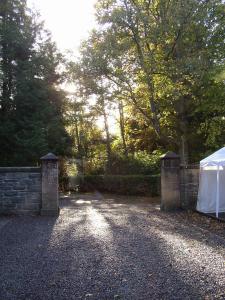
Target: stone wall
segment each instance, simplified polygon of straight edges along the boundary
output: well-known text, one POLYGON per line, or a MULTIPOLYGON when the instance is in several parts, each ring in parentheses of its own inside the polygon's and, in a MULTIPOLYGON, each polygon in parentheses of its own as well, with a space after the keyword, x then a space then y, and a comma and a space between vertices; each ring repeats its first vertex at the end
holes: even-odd
POLYGON ((162 157, 161 164, 161 210, 172 210, 181 208, 186 209, 196 209, 199 181, 199 165, 192 165, 184 167, 180 166, 180 157, 173 152, 169 152, 162 157))
POLYGON ((19 212, 24 213, 28 212, 31 213, 39 213, 41 205, 41 168, 0 168, 0 213, 15 213, 19 212))
POLYGON ((179 156, 172 152, 169 152, 162 157, 161 166, 161 210, 165 210, 166 211, 177 209, 181 207, 180 194, 180 161, 179 156))
POLYGON ((41 167, 34 167, 0 168, 0 214, 39 214, 49 216, 58 216, 59 212, 58 191, 58 159, 54 154, 50 153, 41 158, 41 167))
POLYGON ((180 172, 180 186, 181 200, 181 204, 182 208, 187 209, 196 209, 198 192, 199 180, 199 166, 189 166, 185 167, 181 167, 180 172))

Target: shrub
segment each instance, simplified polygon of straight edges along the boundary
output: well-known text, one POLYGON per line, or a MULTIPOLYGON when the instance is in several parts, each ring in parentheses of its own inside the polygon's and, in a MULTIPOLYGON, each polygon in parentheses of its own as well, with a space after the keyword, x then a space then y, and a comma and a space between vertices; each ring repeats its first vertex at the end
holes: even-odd
POLYGON ((114 193, 128 195, 141 195, 156 196, 160 194, 160 175, 87 175, 80 177, 80 191, 85 192, 96 190, 103 192, 114 193))
MULTIPOLYGON (((111 163, 111 169, 107 172, 114 175, 124 175, 141 174, 145 175, 156 174, 160 172, 160 157, 163 153, 159 150, 155 150, 151 154, 146 151, 139 151, 133 154, 129 154, 127 157, 120 153, 116 152, 112 152, 111 163)), ((107 162, 107 157, 96 157, 85 162, 85 174, 98 175, 104 174, 106 170, 107 162)))
POLYGON ((59 187, 60 191, 65 192, 69 188, 68 184, 69 182, 69 178, 67 173, 66 160, 61 157, 59 157, 59 187))

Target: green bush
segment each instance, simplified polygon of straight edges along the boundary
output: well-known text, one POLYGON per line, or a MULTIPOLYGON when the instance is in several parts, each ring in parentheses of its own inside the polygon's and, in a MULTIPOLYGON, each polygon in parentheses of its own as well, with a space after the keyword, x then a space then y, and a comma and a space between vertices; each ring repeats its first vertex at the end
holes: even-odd
POLYGON ((160 193, 160 175, 86 175, 81 177, 80 178, 80 190, 83 192, 87 192, 97 190, 101 192, 114 193, 125 195, 139 195, 158 196, 160 193))
POLYGON ((60 157, 59 158, 59 187, 60 191, 64 192, 68 190, 69 186, 68 183, 69 185, 69 180, 66 164, 66 160, 64 158, 60 157))
MULTIPOLYGON (((156 174, 160 172, 160 157, 163 153, 159 150, 157 150, 150 153, 146 151, 139 151, 133 154, 129 154, 127 157, 120 153, 116 152, 112 152, 111 163, 111 168, 107 172, 107 174, 120 175, 124 175, 141 174, 145 175, 156 174)), ((106 173, 107 160, 106 156, 102 157, 96 157, 86 161, 85 164, 85 174, 96 175, 100 175, 106 173)))

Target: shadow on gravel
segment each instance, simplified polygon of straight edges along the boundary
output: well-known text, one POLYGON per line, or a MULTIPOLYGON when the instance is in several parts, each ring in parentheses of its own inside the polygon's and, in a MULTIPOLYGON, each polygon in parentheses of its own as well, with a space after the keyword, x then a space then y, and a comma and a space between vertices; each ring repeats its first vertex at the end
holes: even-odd
MULTIPOLYGON (((189 241, 194 243, 196 241, 200 243, 203 247, 205 246, 210 247, 213 251, 217 251, 219 245, 225 247, 225 236, 218 235, 214 232, 212 232, 208 229, 201 226, 201 224, 196 225, 189 221, 189 223, 185 222, 182 218, 178 220, 173 216, 169 215, 166 216, 163 214, 160 216, 155 217, 157 225, 157 228, 161 230, 166 234, 172 235, 176 235, 177 239, 185 239, 189 241)), ((204 221, 208 221, 206 216, 204 221)), ((185 214, 181 213, 181 216, 185 214)))
POLYGON ((18 216, 16 217, 9 217, 9 222, 4 226, 0 232, 0 299, 29 299, 32 295, 32 288, 38 281, 41 276, 42 268, 45 262, 44 258, 53 229, 57 220, 56 218, 18 216))
MULTIPOLYGON (((148 224, 148 220, 145 219, 145 225, 141 224, 137 216, 145 215, 149 211, 157 213, 155 209, 158 205, 151 207, 145 207, 144 211, 140 211, 140 203, 124 204, 114 200, 114 197, 107 197, 103 203, 87 200, 86 202, 81 195, 77 201, 85 205, 91 205, 90 209, 95 211, 93 218, 104 213, 104 217, 100 218, 108 229, 108 236, 110 236, 110 252, 112 256, 113 265, 116 273, 121 275, 121 282, 117 289, 122 295, 126 295, 125 299, 136 299, 138 289, 141 294, 142 299, 147 299, 151 296, 160 297, 167 299, 185 299, 191 296, 192 299, 198 299, 208 294, 207 293, 205 286, 195 282, 199 278, 201 274, 199 269, 194 270, 195 274, 194 281, 191 275, 192 270, 187 267, 185 271, 183 265, 178 265, 173 253, 162 237, 154 233, 154 224, 148 224), (114 218, 123 217, 128 215, 127 221, 120 225, 114 222, 114 218), (152 226, 151 235, 145 233, 145 227, 152 226), (140 223, 143 227, 139 227, 140 223), (151 294, 148 293, 151 289, 151 294), (148 287, 147 291, 145 287, 148 287)), ((168 221, 162 220, 162 214, 158 212, 158 217, 153 217, 155 223, 158 230, 165 233, 174 234, 176 227, 168 221)), ((211 277, 210 279, 216 287, 216 280, 211 277)), ((188 231, 186 235, 191 239, 190 234, 188 231)), ((198 233, 192 235, 198 238, 198 233)), ((186 229, 184 225, 182 230, 186 229)), ((180 230, 180 234, 184 231, 180 230)))
MULTIPOLYGON (((194 249, 202 243, 198 228, 181 224, 182 222, 169 214, 159 212, 158 202, 147 199, 134 198, 131 203, 123 198, 110 195, 103 196, 97 194, 77 195, 61 198, 61 213, 58 219, 40 217, 28 218, 30 217, 14 218, 8 222, 0 232, 0 299, 9 300, 35 299, 40 300, 57 299, 88 299, 102 300, 125 299, 129 300, 154 299, 206 299, 218 294, 223 283, 219 274, 215 273, 215 278, 206 270, 200 269, 207 259, 200 261, 201 257, 209 253, 204 247, 198 262, 193 259, 193 253, 185 252, 184 239, 196 240, 197 245, 193 245, 194 249)), ((217 247, 217 242, 211 243, 211 247, 217 247)), ((215 299, 224 299, 219 296, 215 299)))

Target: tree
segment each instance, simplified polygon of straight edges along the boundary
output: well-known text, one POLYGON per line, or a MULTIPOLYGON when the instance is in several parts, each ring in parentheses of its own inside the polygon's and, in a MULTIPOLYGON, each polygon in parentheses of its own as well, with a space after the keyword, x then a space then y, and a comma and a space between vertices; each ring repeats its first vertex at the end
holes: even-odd
POLYGON ((60 79, 58 68, 62 61, 62 56, 57 50, 56 46, 51 40, 50 34, 44 30, 43 24, 38 21, 37 15, 28 9, 25 0, 20 1, 14 0, 3 0, 0 4, 0 50, 0 141, 2 146, 0 150, 0 161, 2 165, 17 164, 31 164, 35 163, 39 160, 40 156, 49 151, 53 151, 60 155, 64 155, 70 153, 70 139, 65 129, 64 116, 63 118, 66 98, 66 94, 59 89, 60 79))
POLYGON ((111 143, 111 137, 109 129, 108 118, 108 112, 110 108, 111 102, 110 104, 111 94, 110 87, 105 79, 102 74, 98 72, 98 69, 95 69, 96 64, 92 61, 97 58, 92 55, 94 50, 89 40, 88 40, 83 43, 81 50, 82 56, 78 63, 74 63, 70 62, 69 67, 69 71, 71 78, 80 88, 79 92, 82 96, 86 97, 86 102, 91 97, 95 96, 95 103, 90 109, 95 115, 103 118, 105 135, 105 140, 107 159, 107 172, 110 172, 112 159, 111 158, 112 154, 111 143))
POLYGON ((224 59, 224 26, 224 3, 218 0, 206 1, 189 0, 185 1, 175 1, 154 0, 150 1, 134 0, 110 0, 108 1, 99 1, 97 8, 98 21, 103 27, 99 41, 99 48, 105 50, 105 55, 103 56, 104 68, 107 72, 128 83, 127 78, 132 76, 132 80, 129 80, 131 98, 146 119, 150 120, 152 126, 162 145, 179 149, 184 164, 188 162, 188 142, 191 138, 193 127, 188 123, 198 102, 195 92, 202 86, 208 75, 214 69, 220 67, 224 59), (115 54, 122 63, 116 73, 115 54), (109 41, 113 41, 113 47, 109 45, 109 41), (145 109, 142 108, 145 101, 145 109))

